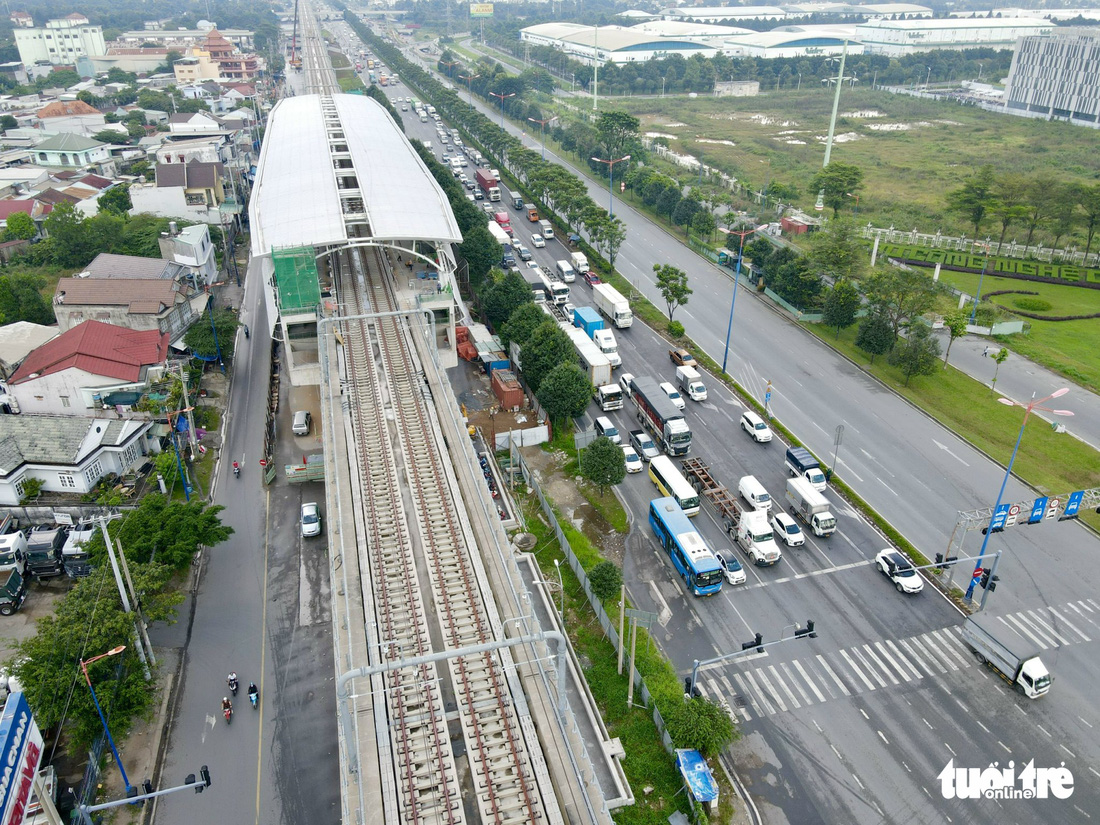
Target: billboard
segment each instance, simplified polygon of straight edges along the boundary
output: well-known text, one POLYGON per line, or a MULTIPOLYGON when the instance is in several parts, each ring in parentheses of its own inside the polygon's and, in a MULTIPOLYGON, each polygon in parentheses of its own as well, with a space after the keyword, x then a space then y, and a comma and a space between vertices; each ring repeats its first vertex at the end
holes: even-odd
POLYGON ((20 825, 23 821, 26 808, 30 801, 33 783, 38 771, 43 748, 43 741, 23 692, 14 692, 9 696, 0 719, 0 825, 20 825))
POLYGON ((479 18, 492 17, 494 7, 492 3, 470 3, 470 18, 479 18))

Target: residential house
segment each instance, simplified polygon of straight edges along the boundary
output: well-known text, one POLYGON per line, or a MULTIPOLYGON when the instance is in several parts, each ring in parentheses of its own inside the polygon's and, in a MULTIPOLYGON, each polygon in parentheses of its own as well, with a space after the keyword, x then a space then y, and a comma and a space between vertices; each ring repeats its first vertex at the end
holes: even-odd
POLYGON ((24 321, 17 321, 0 327, 0 379, 5 380, 9 378, 17 366, 32 351, 57 336, 59 332, 58 327, 42 325, 24 321))
POLYGON ((163 257, 188 268, 193 282, 201 286, 209 286, 215 283, 218 277, 218 266, 214 244, 211 239, 209 227, 204 224, 196 224, 179 229, 174 221, 169 224, 169 232, 159 237, 159 246, 163 257))
POLYGON ((10 20, 16 28, 34 28, 34 22, 33 18, 29 13, 22 11, 15 11, 10 14, 9 18, 10 20))
POLYGON ((201 50, 209 54, 211 59, 218 64, 221 78, 248 81, 259 75, 264 66, 263 62, 258 56, 242 52, 239 48, 224 37, 215 27, 209 33, 201 45, 201 50))
POLYGON ((98 171, 113 175, 114 170, 108 146, 93 139, 72 134, 59 134, 52 137, 47 138, 34 147, 35 161, 42 166, 56 168, 68 168, 72 169, 93 167, 98 171))
POLYGON ((153 154, 151 159, 160 164, 185 164, 195 160, 206 163, 214 163, 226 160, 229 152, 223 137, 218 136, 199 138, 162 143, 153 154))
POLYGON ((81 100, 56 100, 39 109, 36 114, 42 131, 49 133, 68 133, 90 137, 103 129, 107 123, 104 114, 81 100))
POLYGON ((216 134, 224 131, 223 125, 209 113, 198 112, 194 113, 175 113, 168 120, 169 132, 173 135, 184 137, 196 136, 203 134, 216 134))
MULTIPOLYGON (((121 33, 115 42, 121 45, 133 47, 146 43, 154 43, 183 54, 189 48, 202 46, 213 27, 212 23, 206 27, 200 22, 200 28, 189 30, 182 29, 136 30, 121 33)), ((220 36, 244 52, 251 52, 254 48, 254 32, 247 30, 223 29, 218 32, 220 36)))
POLYGON ((26 494, 26 483, 32 479, 42 480, 42 491, 80 496, 91 491, 100 479, 113 473, 120 476, 142 465, 149 455, 160 452, 160 443, 154 432, 160 427, 153 420, 91 418, 62 415, 0 415, 0 506, 17 506, 26 494))
POLYGON ((60 331, 64 333, 91 319, 135 330, 154 330, 168 335, 172 342, 181 340, 187 328, 201 316, 208 299, 206 292, 197 292, 188 282, 160 279, 98 279, 71 277, 61 279, 56 287, 53 307, 60 331))
POLYGON ((156 182, 131 185, 130 194, 134 213, 146 212, 163 217, 174 217, 209 224, 223 224, 226 220, 219 207, 225 200, 225 170, 223 164, 193 160, 185 163, 164 163, 156 165, 156 182))
POLYGON ((188 50, 187 54, 175 62, 172 67, 178 84, 182 87, 189 84, 201 83, 205 81, 217 81, 221 76, 221 70, 219 64, 211 58, 210 54, 201 48, 195 47, 188 50))
POLYGON ((205 224, 198 224, 181 229, 172 221, 167 232, 161 233, 160 244, 163 257, 157 258, 100 253, 76 276, 82 278, 105 279, 152 279, 173 280, 188 283, 195 291, 215 282, 216 264, 212 270, 209 260, 214 251, 208 228, 205 224), (179 238, 179 242, 166 245, 166 241, 179 238))
POLYGON ((5 384, 9 403, 16 412, 27 414, 97 416, 107 397, 116 392, 144 392, 151 383, 163 378, 169 354, 169 335, 155 330, 137 331, 89 319, 30 352, 5 384))
POLYGON ((16 212, 23 212, 30 216, 41 233, 43 223, 52 210, 53 206, 34 199, 9 199, 0 201, 0 228, 6 229, 9 216, 16 212))

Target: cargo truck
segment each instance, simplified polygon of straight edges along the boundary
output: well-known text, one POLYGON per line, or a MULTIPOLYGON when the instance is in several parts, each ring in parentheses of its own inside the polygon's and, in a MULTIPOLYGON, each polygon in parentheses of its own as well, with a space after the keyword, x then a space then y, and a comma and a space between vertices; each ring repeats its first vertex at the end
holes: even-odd
MULTIPOLYGON (((522 276, 532 290, 532 298, 535 303, 545 306, 547 299, 547 289, 540 274, 532 269, 526 269, 521 272, 522 276)), ((491 227, 496 225, 490 224, 491 227)))
POLYGON ((17 611, 25 599, 26 595, 26 580, 19 570, 12 568, 0 573, 0 615, 9 616, 17 611))
POLYGON ((825 491, 827 484, 825 474, 821 469, 820 464, 809 451, 801 447, 791 447, 786 450, 785 465, 792 476, 805 479, 818 491, 825 491))
POLYGON ((652 436, 660 448, 671 456, 684 456, 690 451, 692 433, 683 415, 660 388, 656 380, 648 377, 633 377, 629 383, 629 394, 637 408, 637 419, 652 436))
POLYGON ((478 168, 475 172, 475 177, 478 184, 487 199, 491 202, 499 202, 501 198, 499 185, 499 181, 495 178, 486 170, 478 168))
POLYGON ((569 260, 573 267, 578 272, 587 272, 590 268, 586 256, 580 252, 572 252, 569 260))
POLYGON ((832 534, 836 529, 836 517, 831 513, 829 503, 821 492, 817 491, 806 478, 792 478, 787 481, 786 496, 791 514, 803 521, 817 536, 822 537, 832 534))
MULTIPOLYGON (((581 368, 585 371, 594 387, 597 388, 612 384, 612 372, 610 362, 589 338, 584 334, 583 330, 568 325, 565 330, 570 338, 578 355, 581 368)), ((614 389, 618 389, 617 384, 614 389)))
POLYGON ((511 239, 498 224, 494 222, 490 222, 488 225, 488 231, 497 242, 502 246, 511 244, 511 239))
POLYGON ((676 382, 680 389, 693 400, 701 402, 707 400, 707 391, 699 373, 693 366, 677 366, 675 375, 676 382))
POLYGON ((24 572, 24 568, 28 547, 26 535, 20 530, 10 533, 0 535, 0 573, 9 569, 18 569, 20 573, 24 572))
POLYGON ((982 616, 970 616, 964 622, 962 629, 962 638, 974 651, 979 661, 988 665, 1020 693, 1034 699, 1048 692, 1052 683, 1052 678, 1048 670, 1039 657, 1038 651, 1021 637, 1006 627, 1002 627, 982 616))
POLYGON ((622 295, 609 284, 601 283, 592 287, 593 295, 596 307, 601 314, 608 318, 617 329, 629 328, 632 324, 633 318, 629 303, 622 295))
POLYGON ((700 458, 684 459, 681 469, 686 478, 705 500, 709 501, 718 513, 724 530, 757 566, 772 566, 782 559, 782 552, 774 540, 774 535, 769 525, 766 511, 753 509, 745 506, 711 475, 709 466, 700 458))
POLYGON ((568 285, 551 277, 548 273, 540 270, 540 276, 546 290, 547 298, 551 303, 561 306, 568 302, 570 293, 568 285))
POLYGON ((540 219, 539 223, 539 227, 542 237, 546 239, 550 239, 554 238, 554 231, 551 222, 546 219, 540 219))
POLYGON ((39 579, 60 575, 63 571, 63 550, 67 537, 67 529, 54 525, 42 525, 32 528, 27 537, 27 555, 25 569, 27 576, 39 579))
POLYGON ((608 359, 611 363, 613 370, 622 365, 622 360, 617 351, 617 344, 613 332, 608 329, 597 329, 591 335, 592 339, 608 359))
POLYGON ((574 326, 583 330, 587 336, 591 338, 594 332, 603 329, 603 320, 596 311, 590 307, 578 307, 574 309, 573 322, 574 326))

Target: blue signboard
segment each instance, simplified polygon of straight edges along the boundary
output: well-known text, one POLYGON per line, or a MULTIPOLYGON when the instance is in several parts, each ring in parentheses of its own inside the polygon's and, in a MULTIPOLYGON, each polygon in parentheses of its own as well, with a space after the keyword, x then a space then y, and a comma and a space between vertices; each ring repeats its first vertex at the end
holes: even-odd
POLYGON ((0 820, 20 822, 30 797, 33 780, 37 773, 42 753, 42 739, 23 692, 14 692, 9 696, 0 719, 0 820))
POLYGON ((698 801, 704 803, 715 801, 718 797, 718 787, 709 767, 697 749, 676 749, 676 756, 677 765, 692 796, 698 801))
POLYGON ((1042 521, 1046 511, 1048 501, 1048 497, 1038 497, 1035 501, 1028 519, 1028 524, 1033 524, 1042 521))
POLYGON ((1077 491, 1070 494, 1064 512, 1064 517, 1075 517, 1078 513, 1079 509, 1084 497, 1084 491, 1077 491))
POLYGON ((770 401, 771 396, 771 392, 767 391, 765 394, 765 404, 769 403, 770 401))
POLYGON ((990 529, 996 531, 1004 528, 1011 504, 1000 504, 995 510, 990 525, 990 529))

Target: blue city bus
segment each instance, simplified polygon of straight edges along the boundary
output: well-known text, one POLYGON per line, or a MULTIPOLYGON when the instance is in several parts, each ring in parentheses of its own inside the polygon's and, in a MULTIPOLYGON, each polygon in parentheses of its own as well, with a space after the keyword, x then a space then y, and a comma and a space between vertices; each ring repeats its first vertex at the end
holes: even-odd
POLYGON ((715 556, 707 546, 675 499, 670 497, 651 500, 649 511, 649 523, 660 544, 671 560, 674 567, 688 588, 697 596, 714 595, 721 590, 724 573, 715 556))

